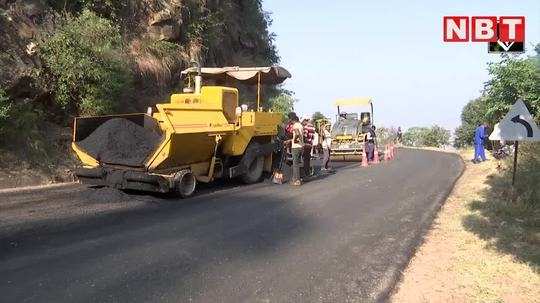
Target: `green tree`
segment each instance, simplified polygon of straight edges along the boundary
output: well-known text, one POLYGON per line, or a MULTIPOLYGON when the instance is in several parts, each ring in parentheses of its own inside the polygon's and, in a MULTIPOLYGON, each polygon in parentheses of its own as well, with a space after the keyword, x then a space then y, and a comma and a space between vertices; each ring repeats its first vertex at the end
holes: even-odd
POLYGON ((407 146, 422 146, 423 144, 423 139, 425 135, 429 130, 429 128, 425 127, 412 127, 406 130, 403 134, 403 144, 407 146))
POLYGON ((482 96, 469 102, 463 109, 461 116, 462 123, 455 131, 456 136, 455 147, 463 147, 472 144, 472 141, 475 128, 482 122, 487 122, 492 125, 500 121, 517 99, 522 98, 537 121, 540 121, 540 44, 538 44, 535 49, 537 53, 535 57, 521 58, 511 57, 507 55, 503 55, 501 62, 490 63, 488 68, 490 79, 486 82, 482 96))
POLYGON ((270 109, 274 112, 282 114, 282 119, 284 122, 287 118, 287 115, 294 110, 294 103, 298 102, 294 97, 292 93, 288 91, 285 91, 280 94, 269 99, 270 109))
POLYGON ((518 98, 522 98, 527 105, 533 116, 540 121, 540 85, 538 67, 538 56, 523 59, 504 56, 500 62, 490 63, 488 68, 490 79, 486 84, 484 89, 484 93, 486 104, 486 111, 485 115, 491 124, 498 122, 508 111, 518 98))
POLYGON ((438 147, 442 147, 449 144, 450 132, 442 127, 437 125, 433 125, 425 135, 423 139, 423 146, 438 147))
POLYGON ((129 6, 129 1, 121 0, 123 1, 113 0, 47 0, 48 4, 54 9, 58 11, 65 12, 74 12, 79 13, 86 9, 90 10, 96 13, 100 16, 110 19, 116 19, 119 12, 129 6))
POLYGON ((447 130, 437 125, 430 127, 413 127, 408 129, 403 135, 403 144, 409 146, 419 146, 440 147, 449 144, 450 132, 447 130))
POLYGON ((75 114, 91 115, 109 113, 115 111, 122 93, 131 87, 131 71, 127 68, 128 64, 122 54, 122 39, 118 28, 111 21, 99 17, 86 9, 81 15, 75 18, 71 18, 50 37, 45 40, 41 48, 41 56, 52 77, 52 89, 55 93, 55 101, 61 107, 75 114))
POLYGON ((313 113, 312 118, 314 121, 322 119, 326 119, 326 117, 319 111, 315 111, 317 112, 313 113))
POLYGON ((0 88, 0 149, 3 147, 7 147, 11 148, 14 146, 19 147, 24 146, 24 150, 31 153, 37 152, 41 147, 41 142, 36 142, 36 137, 40 130, 38 124, 41 120, 41 111, 30 104, 32 103, 19 102, 15 103, 7 94, 4 89, 0 88))
POLYGON ((473 142, 473 138, 476 127, 480 124, 486 121, 485 115, 487 111, 487 107, 486 98, 481 97, 470 101, 465 106, 462 111, 461 116, 461 125, 456 129, 455 134, 456 137, 454 143, 455 147, 459 148, 471 145, 473 142))

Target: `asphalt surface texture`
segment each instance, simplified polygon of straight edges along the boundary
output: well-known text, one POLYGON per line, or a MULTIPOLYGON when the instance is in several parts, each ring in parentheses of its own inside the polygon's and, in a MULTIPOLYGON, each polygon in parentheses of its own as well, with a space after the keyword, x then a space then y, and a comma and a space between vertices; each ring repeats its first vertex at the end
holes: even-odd
POLYGON ((267 182, 246 186, 217 185, 214 189, 204 189, 195 197, 184 200, 148 195, 105 192, 106 198, 100 198, 102 190, 75 185, 38 192, 23 192, 0 195, 0 302, 384 302, 388 299, 408 262, 463 169, 463 163, 457 155, 432 151, 400 149, 397 160, 362 169, 357 162, 336 164, 336 172, 316 178, 299 187, 272 184, 267 182))

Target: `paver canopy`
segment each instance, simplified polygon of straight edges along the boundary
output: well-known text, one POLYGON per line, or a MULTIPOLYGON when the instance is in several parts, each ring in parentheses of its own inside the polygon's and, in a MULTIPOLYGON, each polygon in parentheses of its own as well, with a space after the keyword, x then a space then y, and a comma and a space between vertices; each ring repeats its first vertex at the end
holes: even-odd
MULTIPOLYGON (((280 66, 272 66, 270 67, 247 67, 243 68, 239 67, 204 68, 200 69, 201 73, 205 79, 212 79, 217 81, 226 82, 229 80, 238 80, 250 84, 258 84, 260 74, 260 84, 268 84, 275 85, 284 82, 286 79, 291 77, 291 74, 284 68, 280 66)), ((182 71, 182 74, 195 74, 199 71, 197 67, 192 67, 182 71)))

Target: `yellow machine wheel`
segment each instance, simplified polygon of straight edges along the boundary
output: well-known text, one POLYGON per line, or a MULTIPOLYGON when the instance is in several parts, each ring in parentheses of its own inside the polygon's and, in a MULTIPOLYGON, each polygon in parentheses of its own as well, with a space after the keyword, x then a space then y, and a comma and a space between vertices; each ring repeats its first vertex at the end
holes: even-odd
POLYGON ((190 196, 195 192, 197 181, 195 177, 191 171, 187 170, 183 170, 176 173, 173 180, 174 182, 174 193, 178 195, 182 198, 186 198, 190 196))
MULTIPOLYGON (((264 163, 265 159, 264 155, 256 155, 250 163, 246 163, 246 172, 241 175, 241 179, 244 183, 249 184, 255 183, 260 181, 263 173, 264 167, 264 163)), ((255 150, 259 148, 259 144, 253 141, 248 147, 246 153, 248 153, 250 149, 255 149, 255 150)))

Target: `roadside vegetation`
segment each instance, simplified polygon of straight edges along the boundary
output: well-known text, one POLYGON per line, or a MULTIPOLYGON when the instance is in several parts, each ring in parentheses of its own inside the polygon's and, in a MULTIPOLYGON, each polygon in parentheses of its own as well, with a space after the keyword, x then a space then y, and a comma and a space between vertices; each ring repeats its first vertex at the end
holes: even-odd
POLYGON ((287 116, 290 112, 294 111, 294 104, 298 101, 294 97, 294 93, 286 90, 283 91, 270 99, 269 101, 271 105, 270 110, 274 112, 282 114, 282 121, 284 122, 288 119, 287 116))
POLYGON ((122 94, 128 94, 132 88, 132 81, 128 58, 123 54, 124 46, 119 27, 114 25, 112 21, 99 17, 91 11, 85 9, 81 14, 75 17, 69 16, 55 32, 44 40, 41 47, 40 56, 44 63, 44 71, 50 75, 49 90, 54 92, 54 103, 64 111, 71 114, 96 115, 118 112, 122 94))
MULTIPOLYGON (((462 124, 456 131, 455 147, 466 147, 471 145, 475 128, 481 123, 486 122, 491 127, 500 121, 517 99, 521 98, 525 103, 538 124, 540 123, 540 43, 536 48, 536 55, 524 58, 505 56, 498 62, 490 63, 488 67, 490 78, 485 85, 482 96, 471 101, 462 109, 462 124)), ((524 207, 529 207, 531 211, 537 209, 540 204, 540 191, 537 186, 540 182, 540 142, 533 143, 523 142, 520 146, 519 154, 518 173, 515 189, 502 193, 501 200, 510 200, 524 207)), ((506 161, 500 165, 501 171, 493 186, 509 188, 508 182, 510 178, 511 156, 506 161)), ((493 149, 499 147, 499 143, 495 141, 493 149)))
POLYGON ((484 116, 487 111, 487 103, 484 97, 480 97, 469 101, 462 110, 461 117, 461 124, 455 131, 455 137, 454 146, 458 148, 465 148, 473 145, 474 133, 477 126, 484 122, 485 119, 484 116))
POLYGON ((9 99, 6 95, 6 91, 5 93, 4 89, 0 88, 0 132, 3 132, 7 121, 8 120, 11 109, 11 102, 10 104, 9 99))
MULTIPOLYGON (((433 227, 424 238, 424 243, 419 247, 404 273, 401 282, 392 298, 392 302, 494 302, 537 302, 540 297, 540 279, 538 257, 539 246, 538 231, 530 228, 534 220, 529 208, 514 205, 514 202, 496 197, 509 187, 496 185, 500 181, 496 161, 488 161, 480 165, 466 162, 466 169, 433 223, 433 227)), ((472 149, 465 149, 460 152, 464 159, 472 158, 473 153, 472 149)))
POLYGON ((317 111, 313 113, 311 118, 312 118, 313 121, 324 119, 328 119, 327 118, 324 114, 319 111, 317 111))
POLYGON ((436 125, 431 126, 433 127, 412 127, 408 129, 403 135, 403 143, 405 146, 422 147, 441 147, 445 146, 449 144, 450 135, 450 131, 443 128, 443 127, 436 125))
MULTIPOLYGON (((404 274, 403 282, 394 297, 394 302, 463 302, 537 302, 540 294, 540 142, 522 142, 519 149, 516 182, 512 187, 512 157, 501 160, 490 159, 487 163, 475 164, 469 161, 474 157, 471 146, 475 127, 485 122, 492 126, 500 120, 518 98, 523 99, 536 122, 540 123, 540 44, 536 48, 536 56, 524 57, 503 56, 499 62, 491 63, 488 68, 490 78, 484 88, 482 95, 472 100, 462 109, 462 125, 456 130, 455 146, 461 148, 461 156, 466 161, 467 168, 436 220, 435 224, 404 274)), ((501 145, 496 141, 492 148, 496 148, 501 145)))

